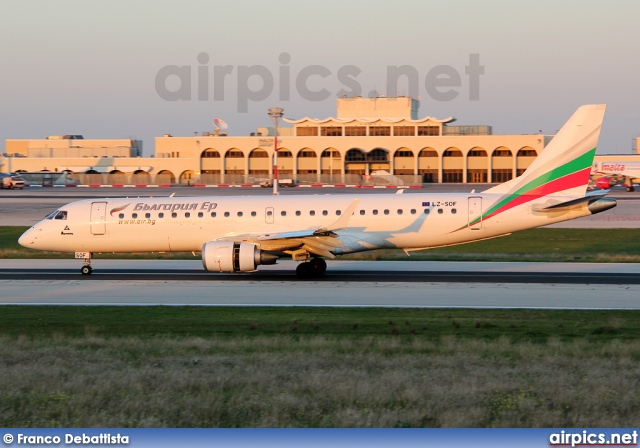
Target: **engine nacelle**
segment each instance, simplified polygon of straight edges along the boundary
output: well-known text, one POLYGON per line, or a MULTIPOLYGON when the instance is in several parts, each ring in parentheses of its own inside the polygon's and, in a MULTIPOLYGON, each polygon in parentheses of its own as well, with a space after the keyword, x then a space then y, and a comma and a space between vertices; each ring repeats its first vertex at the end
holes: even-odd
POLYGON ((276 264, 277 256, 263 253, 255 244, 245 242, 213 241, 204 244, 202 248, 202 260, 205 270, 217 272, 242 272, 255 271, 257 266, 261 264, 276 264))
POLYGON ((616 184, 615 180, 608 177, 602 177, 598 179, 597 178, 596 185, 598 189, 608 189, 615 185, 617 185, 616 184))

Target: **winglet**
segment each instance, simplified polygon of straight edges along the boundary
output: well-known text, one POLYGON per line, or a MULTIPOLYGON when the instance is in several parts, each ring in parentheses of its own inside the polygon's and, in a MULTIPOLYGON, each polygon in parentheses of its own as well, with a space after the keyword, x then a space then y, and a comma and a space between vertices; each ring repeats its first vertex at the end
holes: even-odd
POLYGON ((319 228, 316 232, 317 233, 327 232, 337 230, 342 230, 346 228, 349 220, 353 214, 359 202, 357 197, 347 208, 335 222, 328 226, 319 228))

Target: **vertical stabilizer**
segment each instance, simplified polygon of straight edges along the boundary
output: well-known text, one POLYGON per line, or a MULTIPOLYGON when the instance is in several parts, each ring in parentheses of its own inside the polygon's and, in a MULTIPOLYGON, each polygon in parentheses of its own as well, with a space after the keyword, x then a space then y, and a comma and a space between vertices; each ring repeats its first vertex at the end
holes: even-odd
POLYGON ((537 197, 552 195, 575 197, 581 197, 585 195, 606 106, 605 104, 597 105, 584 105, 576 111, 531 165, 521 176, 487 190, 483 193, 503 194, 511 196, 531 195, 537 197))

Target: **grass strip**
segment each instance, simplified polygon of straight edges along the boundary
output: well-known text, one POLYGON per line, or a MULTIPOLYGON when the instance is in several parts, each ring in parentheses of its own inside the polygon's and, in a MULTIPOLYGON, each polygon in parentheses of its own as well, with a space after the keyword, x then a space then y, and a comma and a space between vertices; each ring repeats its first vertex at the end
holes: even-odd
POLYGON ((639 311, 626 310, 439 309, 365 308, 251 307, 176 307, 154 306, 149 307, 87 306, 2 306, 0 314, 0 336, 21 337, 51 337, 58 334, 67 337, 83 337, 87 336, 152 338, 159 337, 197 337, 242 338, 285 336, 296 338, 314 336, 355 339, 374 336, 437 341, 446 336, 467 339, 493 340, 507 336, 512 342, 545 343, 551 338, 566 341, 586 339, 595 343, 616 340, 640 340, 639 311))
POLYGON ((0 306, 0 427, 633 427, 637 422, 640 345, 637 321, 640 313, 632 311, 330 309, 297 308, 93 307, 0 306))

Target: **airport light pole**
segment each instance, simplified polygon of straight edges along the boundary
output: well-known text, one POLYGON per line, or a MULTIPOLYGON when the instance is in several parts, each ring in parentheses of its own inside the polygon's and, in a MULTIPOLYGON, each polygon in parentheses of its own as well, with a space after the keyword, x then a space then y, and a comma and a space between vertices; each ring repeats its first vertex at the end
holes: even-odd
POLYGON ((273 195, 278 195, 278 178, 277 171, 278 139, 278 119, 283 116, 283 108, 268 108, 268 115, 274 119, 274 143, 273 166, 273 195))

